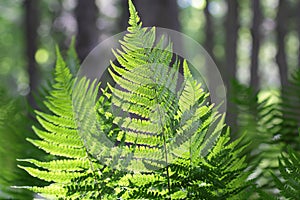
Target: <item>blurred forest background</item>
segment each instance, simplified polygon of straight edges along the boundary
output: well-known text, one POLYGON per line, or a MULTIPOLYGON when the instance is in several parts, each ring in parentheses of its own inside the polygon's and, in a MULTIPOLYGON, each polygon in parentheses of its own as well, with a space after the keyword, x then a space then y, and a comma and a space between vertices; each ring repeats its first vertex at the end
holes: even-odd
MULTIPOLYGON (((29 144, 25 141, 24 137, 35 137, 25 121, 21 119, 31 113, 30 105, 34 108, 38 107, 33 97, 42 88, 50 78, 55 61, 55 45, 58 44, 65 54, 74 35, 76 39, 75 45, 81 62, 93 47, 105 39, 126 29, 128 16, 128 9, 127 0, 0 0, 0 73, 1 109, 7 106, 6 102, 10 99, 16 99, 20 116, 14 116, 16 123, 10 126, 25 126, 23 131, 15 135, 9 135, 7 130, 0 130, 1 144, 8 142, 8 148, 0 148, 0 173, 7 173, 6 178, 0 179, 0 197, 7 198, 11 195, 7 190, 7 183, 22 185, 28 181, 26 173, 15 170, 17 163, 15 158, 30 157, 38 152, 32 152, 29 144), (4 157, 8 149, 15 153, 10 158, 4 157), (23 100, 28 99, 29 105, 23 100)), ((134 2, 145 26, 155 26, 167 28, 183 32, 204 46, 219 68, 227 88, 230 100, 234 98, 233 80, 251 87, 254 92, 260 91, 261 95, 281 92, 288 83, 288 79, 300 65, 300 0, 248 0, 243 1, 233 0, 135 0, 134 2)), ((229 100, 227 122, 237 131, 238 117, 236 105, 229 100)))

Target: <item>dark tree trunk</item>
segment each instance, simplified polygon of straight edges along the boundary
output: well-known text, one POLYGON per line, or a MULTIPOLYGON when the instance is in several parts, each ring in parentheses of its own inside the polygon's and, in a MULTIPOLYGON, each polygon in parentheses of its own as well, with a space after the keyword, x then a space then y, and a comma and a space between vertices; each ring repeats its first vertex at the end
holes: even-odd
MULTIPOLYGON (((143 22, 143 26, 150 27, 154 26, 159 27, 167 28, 179 31, 180 29, 180 25, 178 17, 179 13, 177 2, 174 0, 133 0, 134 5, 135 5, 140 17, 143 22)), ((120 0, 120 8, 122 13, 120 19, 120 25, 122 30, 126 29, 128 25, 129 12, 128 11, 128 0, 120 0)))
MULTIPOLYGON (((205 20, 206 20, 205 31, 205 40, 204 45, 205 49, 207 52, 216 63, 215 58, 213 51, 214 45, 214 34, 212 18, 211 14, 209 12, 209 3, 211 2, 210 0, 206 0, 206 6, 204 10, 205 20)), ((213 72, 208 68, 207 67, 206 74, 209 82, 213 81, 212 77, 215 75, 211 73, 213 72)), ((211 83, 210 85, 212 86, 213 84, 211 83)))
POLYGON ((260 78, 258 74, 259 62, 260 39, 261 38, 260 29, 261 24, 262 20, 262 16, 260 4, 260 0, 253 0, 252 2, 253 16, 252 26, 251 30, 252 40, 251 61, 250 72, 250 85, 256 93, 259 90, 260 78))
POLYGON ((214 41, 214 34, 212 21, 212 17, 210 13, 209 12, 209 6, 210 0, 207 0, 206 6, 204 10, 205 18, 206 22, 205 27, 205 43, 204 43, 206 51, 209 53, 212 58, 214 57, 213 53, 214 41))
POLYGON ((288 16, 287 3, 287 2, 283 0, 279 0, 279 2, 276 20, 277 25, 276 28, 277 35, 276 40, 277 38, 277 48, 276 61, 279 69, 281 85, 283 89, 287 86, 288 82, 288 67, 286 55, 285 46, 285 39, 287 32, 287 27, 286 27, 288 19, 287 14, 288 16))
POLYGON ((95 0, 78 0, 77 6, 75 10, 75 14, 78 28, 77 29, 77 40, 76 47, 79 59, 83 61, 88 54, 95 46, 97 44, 99 32, 96 26, 96 22, 98 14, 98 9, 96 5, 95 0))
MULTIPOLYGON (((133 3, 134 3, 143 23, 144 28, 145 27, 151 27, 153 26, 165 28, 177 31, 181 30, 180 29, 180 25, 178 17, 179 13, 178 5, 176 1, 174 0, 134 0, 133 3)), ((178 38, 172 38, 172 35, 169 35, 173 43, 173 49, 182 49, 182 41, 179 41, 178 38)), ((182 66, 178 72, 182 73, 182 66)), ((175 58, 172 60, 175 61, 175 58)), ((180 60, 182 61, 181 57, 180 60)))
POLYGON ((26 54, 28 67, 27 67, 29 78, 29 82, 30 92, 28 96, 28 101, 32 108, 37 108, 37 106, 34 97, 34 93, 36 92, 38 84, 38 73, 37 64, 35 60, 35 54, 37 50, 37 31, 39 24, 38 8, 38 4, 39 0, 25 0, 24 2, 25 16, 25 32, 26 50, 26 54))
POLYGON ((145 26, 155 26, 160 27, 167 28, 179 31, 180 27, 178 17, 178 6, 176 1, 172 0, 135 0, 134 3, 136 6, 137 10, 142 18, 143 24, 145 26))
POLYGON ((238 10, 238 1, 236 0, 227 0, 228 9, 227 14, 227 16, 225 24, 226 40, 225 49, 225 65, 224 76, 225 82, 227 89, 227 112, 226 121, 232 128, 234 133, 236 131, 237 123, 237 111, 235 104, 231 102, 232 90, 232 82, 235 78, 236 80, 237 51, 238 29, 239 29, 238 10))
POLYGON ((129 13, 128 8, 128 1, 126 0, 120 0, 120 4, 119 8, 121 13, 119 19, 119 24, 118 24, 120 28, 118 29, 121 31, 125 31, 128 26, 129 13))

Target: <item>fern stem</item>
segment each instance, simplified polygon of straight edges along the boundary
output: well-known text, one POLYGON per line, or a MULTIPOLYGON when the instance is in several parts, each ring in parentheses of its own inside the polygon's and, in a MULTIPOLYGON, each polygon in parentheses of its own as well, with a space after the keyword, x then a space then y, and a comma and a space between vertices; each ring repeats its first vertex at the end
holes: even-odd
POLYGON ((164 147, 164 148, 166 156, 165 155, 166 167, 167 178, 168 184, 168 192, 170 193, 171 186, 170 182, 170 178, 168 177, 170 177, 169 172, 168 159, 167 152, 166 143, 166 139, 164 134, 164 130, 163 132, 164 147))
MULTIPOLYGON (((170 194, 171 187, 169 171, 168 160, 167 150, 166 143, 166 138, 164 128, 164 126, 162 126, 162 132, 164 147, 165 154, 166 168, 167 179, 168 193, 170 194)), ((160 110, 160 106, 158 106, 159 120, 159 122, 161 126, 163 122, 162 121, 160 110)), ((155 97, 157 105, 160 105, 158 99, 157 91, 155 88, 155 97)))
MULTIPOLYGON (((96 177, 94 167, 92 162, 89 156, 88 150, 85 148, 86 155, 87 159, 89 162, 90 168, 91 168, 94 180, 94 182, 96 186, 97 189, 100 189, 98 181, 96 177)), ((102 198, 101 193, 99 199, 102 200, 102 198)), ((87 145, 85 139, 84 142, 85 146, 87 145)))

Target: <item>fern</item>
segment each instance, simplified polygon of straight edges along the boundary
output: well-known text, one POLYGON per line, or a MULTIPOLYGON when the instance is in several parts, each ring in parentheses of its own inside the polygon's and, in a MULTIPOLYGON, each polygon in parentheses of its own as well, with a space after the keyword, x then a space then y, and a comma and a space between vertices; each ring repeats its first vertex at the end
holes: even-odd
POLYGON ((203 91, 200 84, 195 80, 190 71, 186 61, 183 62, 184 80, 183 84, 178 83, 177 71, 180 66, 179 60, 170 68, 172 57, 172 44, 164 37, 160 38, 156 44, 155 28, 148 30, 142 27, 136 12, 130 0, 129 2, 131 15, 129 23, 128 33, 121 42, 123 50, 114 51, 121 68, 112 63, 111 75, 120 88, 109 86, 113 96, 112 103, 123 113, 129 113, 131 117, 117 116, 114 122, 122 128, 122 136, 118 137, 120 141, 124 138, 125 144, 134 146, 140 146, 144 148, 134 148, 133 155, 134 164, 126 168, 134 172, 142 170, 142 174, 138 173, 133 173, 128 181, 124 180, 125 197, 134 198, 223 198, 232 197, 238 194, 250 184, 246 180, 249 174, 244 171, 245 167, 244 158, 238 157, 241 150, 237 147, 238 141, 229 145, 229 132, 220 116, 213 110, 211 105, 207 105, 206 100, 208 94, 203 91), (138 181, 144 173, 147 172, 147 180, 138 181), (145 148, 149 154, 144 155, 145 148), (178 92, 175 88, 181 88, 178 92))
POLYGON ((281 128, 277 135, 278 139, 278 142, 281 142, 285 144, 290 144, 292 148, 293 148, 298 151, 300 150, 299 145, 300 140, 298 136, 297 138, 298 133, 298 129, 300 125, 299 111, 300 105, 300 98, 299 94, 300 88, 300 70, 296 70, 292 75, 290 79, 289 80, 289 85, 285 88, 282 90, 280 106, 279 108, 282 114, 281 113, 280 119, 282 120, 281 124, 281 128))
MULTIPOLYGON (((261 92, 255 95, 251 90, 251 88, 236 84, 235 88, 238 92, 235 101, 239 107, 239 122, 240 129, 247 131, 247 134, 251 143, 248 147, 248 154, 251 155, 247 161, 256 170, 254 174, 257 184, 266 192, 271 192, 275 194, 273 188, 277 186, 269 172, 270 171, 278 177, 280 174, 280 165, 278 165, 277 158, 281 153, 282 151, 286 151, 288 143, 294 150, 299 151, 299 137, 296 137, 298 132, 299 124, 298 110, 299 106, 299 94, 298 94, 300 83, 299 69, 293 73, 288 86, 282 90, 281 94, 265 98, 259 101, 258 98, 261 92)), ((261 191, 258 193, 265 193, 261 191)))
POLYGON ((247 155, 247 159, 248 167, 255 171, 251 176, 260 187, 265 189, 270 189, 274 187, 274 184, 270 175, 269 170, 274 170, 278 167, 277 158, 282 150, 282 145, 273 145, 278 142, 274 136, 278 134, 281 129, 281 125, 282 119, 280 119, 281 113, 278 103, 280 98, 278 95, 261 97, 263 92, 254 93, 250 87, 235 82, 233 87, 235 91, 234 100, 238 108, 238 117, 239 119, 238 124, 240 132, 246 132, 243 143, 250 143, 242 154, 247 155))
POLYGON ((300 165, 300 154, 290 148, 289 147, 287 155, 282 155, 280 159, 279 160, 279 168, 281 176, 282 179, 279 179, 276 175, 272 174, 276 185, 279 190, 280 190, 280 194, 284 197, 288 199, 298 199, 300 195, 300 171, 299 173, 300 165))
MULTIPOLYGON (((55 71, 55 82, 52 90, 44 103, 53 114, 47 114, 36 110, 38 122, 41 124, 42 128, 33 127, 34 132, 39 136, 40 140, 27 139, 34 145, 52 155, 50 161, 40 161, 33 159, 25 159, 19 160, 32 163, 35 167, 19 166, 26 170, 30 175, 51 183, 47 186, 43 187, 26 187, 35 192, 40 193, 47 197, 74 199, 78 198, 83 199, 100 198, 102 192, 110 189, 99 182, 104 175, 100 171, 105 167, 97 163, 93 158, 89 156, 82 139, 79 134, 73 110, 72 93, 73 84, 75 80, 69 70, 66 66, 58 50, 57 51, 57 61, 55 71)), ((83 80, 84 85, 88 86, 87 82, 83 80)))
POLYGON ((28 124, 26 118, 27 113, 22 102, 24 102, 22 98, 18 97, 13 100, 8 96, 8 94, 0 89, 0 96, 1 100, 0 105, 0 136, 2 143, 0 147, 0 164, 1 168, 0 181, 0 199, 32 199, 33 194, 30 191, 22 189, 15 189, 11 187, 12 185, 23 184, 28 184, 33 181, 33 178, 29 176, 26 172, 18 168, 16 159, 22 157, 26 157, 30 155, 36 155, 40 152, 34 150, 30 150, 30 144, 26 143, 25 138, 30 135, 28 124))
POLYGON ((57 51, 57 61, 55 71, 55 82, 49 95, 44 103, 51 113, 36 111, 37 119, 42 127, 33 127, 34 132, 39 136, 39 140, 27 139, 33 144, 51 155, 47 161, 41 161, 33 159, 21 160, 32 164, 32 167, 19 166, 33 176, 46 181, 48 185, 44 187, 33 186, 28 188, 45 196, 63 199, 133 199, 161 199, 165 198, 178 199, 203 199, 244 198, 244 190, 252 183, 246 180, 249 174, 246 170, 245 159, 241 154, 245 146, 239 147, 240 141, 230 142, 230 130, 224 123, 224 117, 216 112, 213 106, 207 102, 208 93, 201 89, 201 84, 196 81, 186 61, 181 62, 176 56, 173 63, 172 43, 166 36, 156 39, 155 28, 149 30, 144 28, 131 1, 129 0, 130 15, 128 32, 121 42, 122 49, 113 51, 120 66, 111 63, 110 73, 117 86, 109 85, 102 93, 98 99, 99 86, 95 81, 91 81, 84 78, 79 80, 75 79, 57 51), (179 82, 178 71, 183 66, 183 82, 179 82))
MULTIPOLYGON (((170 172, 171 187, 170 192, 166 190, 167 181, 165 177, 157 174, 154 175, 154 181, 143 181, 143 183, 136 184, 132 184, 133 190, 129 197, 136 199, 145 198, 166 198, 170 197, 173 199, 214 199, 218 198, 222 199, 233 198, 239 199, 239 198, 245 198, 241 192, 251 184, 249 182, 245 181, 250 173, 242 173, 246 166, 243 162, 243 159, 236 158, 241 149, 236 149, 236 144, 228 145, 229 133, 227 130, 227 133, 222 134, 221 138, 220 138, 210 154, 204 158, 200 157, 191 165, 190 159, 184 158, 179 158, 169 166, 170 172), (223 147, 229 145, 221 150, 220 147, 223 147)), ((158 172, 163 175, 163 169, 158 172)))

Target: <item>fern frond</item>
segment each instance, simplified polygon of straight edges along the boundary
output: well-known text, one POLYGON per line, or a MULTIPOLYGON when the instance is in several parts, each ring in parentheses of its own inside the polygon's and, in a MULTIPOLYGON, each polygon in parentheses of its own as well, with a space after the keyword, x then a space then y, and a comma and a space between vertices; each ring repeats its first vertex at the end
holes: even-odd
MULTIPOLYGON (((95 179, 95 176, 103 169, 103 165, 98 164, 88 153, 83 140, 79 127, 73 101, 74 90, 73 88, 75 80, 62 58, 59 51, 57 49, 57 60, 55 70, 55 83, 52 85, 53 89, 49 91, 49 95, 46 99, 45 106, 53 113, 49 114, 40 111, 36 111, 38 121, 43 128, 32 127, 39 139, 28 139, 32 144, 53 156, 53 160, 47 161, 40 161, 33 159, 22 159, 19 161, 25 161, 34 165, 36 167, 22 166, 18 166, 33 176, 51 183, 49 186, 41 187, 30 187, 29 189, 35 192, 39 192, 48 197, 52 195, 52 197, 61 198, 74 199, 81 196, 93 196, 96 191, 100 197, 102 193, 99 189, 100 185, 95 179), (77 179, 84 181, 90 180, 88 188, 93 188, 93 190, 84 190, 84 187, 79 191, 71 189, 78 185, 77 179)), ((80 83, 85 86, 82 92, 87 91, 86 94, 90 94, 90 90, 88 90, 89 82, 84 79, 80 83)), ((80 99, 84 98, 85 93, 78 97, 80 99)))
POLYGON ((40 167, 49 171, 82 171, 86 169, 89 169, 89 164, 88 160, 83 159, 71 160, 66 159, 64 160, 54 160, 47 162, 42 162, 37 160, 31 159, 17 159, 20 161, 31 163, 38 167, 40 167))
POLYGON ((270 97, 261 99, 259 98, 263 91, 259 93, 255 94, 251 89, 237 84, 236 88, 238 92, 236 96, 236 101, 239 105, 240 113, 239 119, 241 129, 247 129, 247 135, 246 140, 252 141, 247 150, 248 155, 247 162, 251 164, 253 168, 256 168, 255 176, 253 177, 260 186, 262 191, 258 191, 264 195, 268 195, 268 191, 272 191, 274 196, 275 194, 273 188, 280 184, 277 179, 270 175, 267 171, 271 171, 275 176, 279 176, 281 165, 278 165, 277 158, 281 153, 281 152, 286 150, 286 144, 290 144, 295 150, 298 150, 299 137, 297 137, 299 124, 299 95, 297 91, 299 90, 300 82, 299 70, 293 73, 288 85, 282 89, 281 94, 274 94, 270 97))
POLYGON ((82 175, 80 172, 73 172, 55 171, 45 171, 30 167, 28 167, 18 166, 28 172, 31 175, 40 179, 44 180, 48 182, 53 182, 51 181, 58 183, 67 183, 72 179, 73 179, 82 175))
POLYGON ((291 147, 298 151, 300 150, 299 146, 300 138, 300 137, 296 137, 298 136, 298 131, 300 124, 300 115, 299 111, 300 107, 300 97, 299 93, 300 89, 300 70, 297 70, 291 74, 291 78, 289 80, 289 84, 285 87, 282 90, 280 106, 281 116, 280 114, 279 119, 282 121, 280 125, 281 128, 276 136, 279 137, 278 141, 276 142, 282 142, 282 143, 291 145, 291 147))
POLYGON ((130 15, 128 32, 120 43, 122 49, 113 51, 119 65, 111 63, 110 73, 116 85, 109 85, 107 89, 102 90, 102 94, 98 100, 99 86, 96 81, 90 81, 85 78, 79 80, 74 79, 59 54, 56 69, 55 83, 45 104, 52 113, 48 114, 37 112, 37 118, 42 128, 33 127, 40 140, 28 139, 31 143, 52 155, 54 159, 50 161, 25 160, 36 167, 20 166, 33 176, 53 183, 48 186, 41 188, 31 187, 33 191, 43 191, 49 195, 58 190, 57 198, 76 199, 114 199, 118 198, 125 199, 219 199, 234 198, 251 184, 247 180, 249 173, 245 171, 245 158, 240 155, 243 148, 238 147, 241 141, 230 142, 230 131, 224 123, 224 117, 216 112, 211 104, 207 102, 208 93, 203 90, 191 72, 186 61, 180 62, 177 57, 173 65, 172 42, 163 35, 160 39, 156 38, 155 27, 149 30, 143 27, 131 0, 129 0, 130 15), (178 69, 182 63, 184 68, 183 83, 178 80, 178 69))
POLYGON ((279 169, 281 177, 279 178, 274 174, 272 174, 274 180, 277 188, 280 190, 280 194, 284 197, 288 199, 295 199, 299 198, 300 194, 300 154, 290 148, 289 147, 287 154, 287 155, 282 154, 281 158, 279 158, 279 169))
POLYGON ((0 164, 1 168, 0 179, 0 199, 32 199, 34 194, 30 191, 20 188, 12 188, 11 185, 25 185, 29 184, 35 180, 23 170, 18 168, 16 159, 20 157, 24 158, 30 155, 37 155, 41 152, 33 150, 28 151, 31 146, 29 143, 25 142, 25 138, 31 134, 27 130, 29 129, 31 121, 26 118, 28 118, 27 114, 26 109, 23 104, 24 99, 16 96, 13 101, 5 91, 0 88, 0 136, 1 140, 0 153, 0 164))
POLYGON ((39 187, 35 186, 32 187, 28 186, 16 187, 19 188, 30 190, 34 192, 39 194, 43 194, 44 197, 52 199, 54 195, 55 196, 59 198, 61 198, 65 197, 67 193, 67 189, 63 188, 61 184, 51 184, 51 185, 43 187, 39 187))
POLYGON ((124 194, 132 198, 223 198, 231 197, 240 194, 242 190, 250 185, 246 180, 249 175, 245 170, 245 157, 239 155, 244 148, 238 148, 239 141, 230 144, 229 131, 224 123, 224 118, 215 112, 212 105, 207 104, 208 93, 203 90, 190 71, 187 62, 183 62, 184 80, 182 84, 178 86, 178 70, 180 63, 176 62, 171 67, 172 51, 172 43, 163 36, 156 44, 155 29, 147 30, 142 28, 133 5, 129 2, 131 15, 129 32, 121 42, 123 51, 115 49, 114 53, 121 67, 113 64, 110 73, 116 83, 115 87, 109 85, 112 96, 112 103, 120 113, 114 113, 115 117, 114 121, 123 131, 117 138, 118 142, 123 142, 128 146, 132 147, 132 160, 133 174, 128 180, 124 194), (141 176, 133 169, 144 167, 144 172, 151 173, 145 169, 152 169, 151 181, 138 182, 132 181, 141 176), (198 176, 200 170, 204 173, 198 176), (176 88, 183 88, 177 92, 176 88), (136 149, 136 145, 143 146, 136 149), (155 151, 158 147, 161 151, 155 151), (125 111, 126 115, 122 116, 125 111), (159 163, 163 163, 162 167, 159 163))

